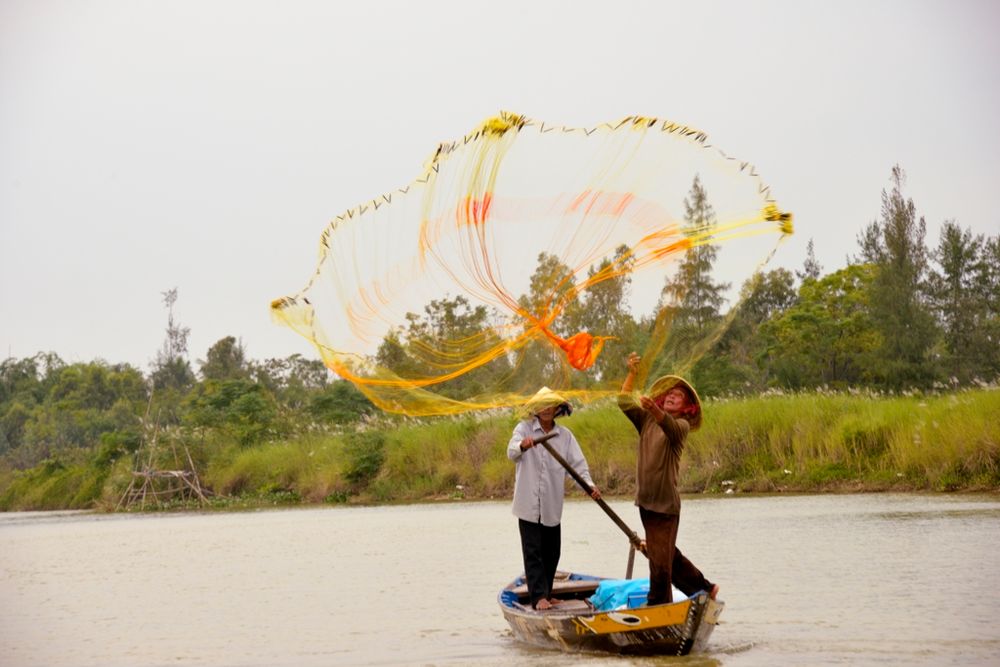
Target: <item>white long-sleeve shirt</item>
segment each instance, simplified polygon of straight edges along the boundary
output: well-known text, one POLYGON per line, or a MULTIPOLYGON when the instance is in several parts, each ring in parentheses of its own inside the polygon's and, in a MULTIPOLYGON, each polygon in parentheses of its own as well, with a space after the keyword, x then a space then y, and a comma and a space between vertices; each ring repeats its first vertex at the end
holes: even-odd
MULTIPOLYGON (((538 438, 546 434, 536 418, 518 422, 507 448, 507 456, 516 463, 515 484, 512 513, 520 519, 531 522, 540 522, 547 527, 560 524, 565 490, 565 479, 571 476, 560 463, 553 458, 543 445, 536 445, 524 452, 519 447, 525 437, 538 438)), ((588 466, 577 440, 569 429, 556 424, 552 427, 558 434, 548 442, 587 483, 593 486, 588 466)))

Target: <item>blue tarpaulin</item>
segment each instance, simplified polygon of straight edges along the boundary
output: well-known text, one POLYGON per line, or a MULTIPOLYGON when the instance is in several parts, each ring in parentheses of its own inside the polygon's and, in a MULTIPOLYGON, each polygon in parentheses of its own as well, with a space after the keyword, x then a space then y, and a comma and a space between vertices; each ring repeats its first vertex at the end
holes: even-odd
MULTIPOLYGON (((635 608, 646 604, 649 588, 649 578, 639 578, 637 579, 609 579, 601 580, 594 594, 589 599, 597 611, 608 611, 623 608, 635 608)), ((673 601, 686 600, 686 596, 675 588, 673 588, 673 601)))

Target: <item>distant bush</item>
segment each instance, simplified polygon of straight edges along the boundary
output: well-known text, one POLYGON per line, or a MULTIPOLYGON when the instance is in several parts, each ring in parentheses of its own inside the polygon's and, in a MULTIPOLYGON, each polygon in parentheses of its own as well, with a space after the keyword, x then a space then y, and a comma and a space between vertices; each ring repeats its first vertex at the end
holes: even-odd
POLYGON ((344 449, 345 461, 343 473, 345 479, 356 486, 361 487, 368 485, 379 473, 385 460, 385 436, 378 432, 361 432, 345 434, 345 442, 344 449))
POLYGON ((359 391, 349 382, 341 380, 330 385, 310 398, 308 409, 310 414, 319 421, 330 423, 343 424, 356 422, 365 416, 374 412, 375 406, 359 391))

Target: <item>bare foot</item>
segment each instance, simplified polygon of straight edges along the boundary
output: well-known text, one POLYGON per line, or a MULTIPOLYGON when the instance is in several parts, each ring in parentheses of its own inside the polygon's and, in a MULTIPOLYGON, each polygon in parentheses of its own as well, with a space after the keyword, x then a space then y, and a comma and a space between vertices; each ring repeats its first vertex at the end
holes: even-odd
POLYGON ((561 602, 561 601, 555 598, 549 598, 548 601, 552 607, 558 606, 561 602))
POLYGON ((537 610, 547 610, 552 608, 552 604, 550 603, 548 599, 541 599, 535 603, 534 608, 537 610))
POLYGON ((716 599, 720 588, 718 584, 714 584, 710 592, 709 593, 710 599, 715 600, 716 599))

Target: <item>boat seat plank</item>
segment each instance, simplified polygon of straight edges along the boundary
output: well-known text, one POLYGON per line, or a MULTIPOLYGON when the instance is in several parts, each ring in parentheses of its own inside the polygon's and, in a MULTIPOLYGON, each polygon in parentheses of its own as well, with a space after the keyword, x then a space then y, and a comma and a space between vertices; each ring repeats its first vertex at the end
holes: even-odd
POLYGON ((567 611, 584 611, 584 612, 593 610, 593 606, 584 600, 573 599, 559 601, 558 604, 553 607, 554 610, 566 612, 567 611))
MULTIPOLYGON (((553 582, 552 594, 554 595, 584 592, 595 591, 599 583, 597 580, 557 580, 553 582)), ((526 596, 528 592, 526 583, 511 589, 512 592, 520 596, 526 596)))

